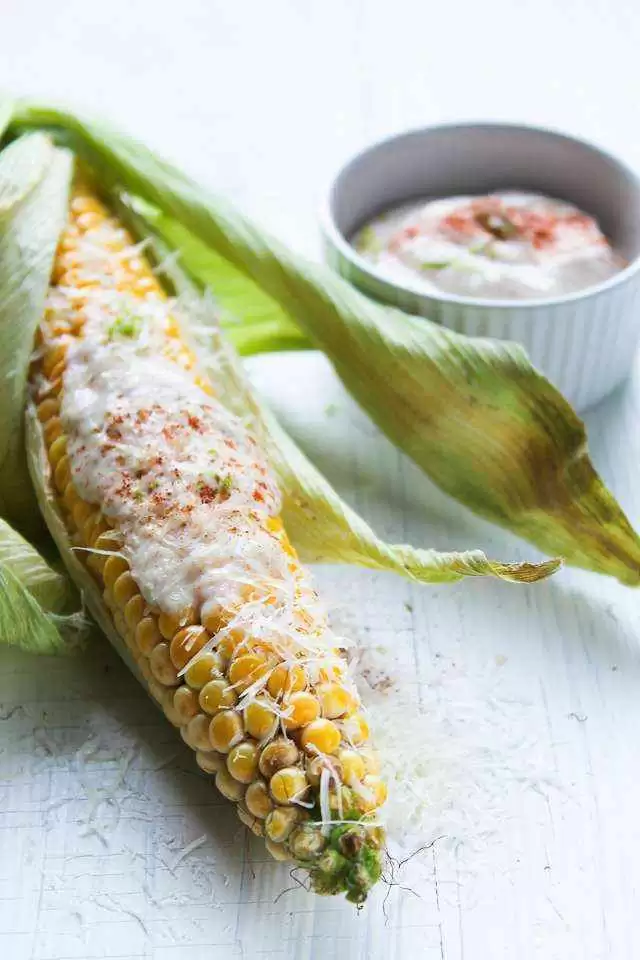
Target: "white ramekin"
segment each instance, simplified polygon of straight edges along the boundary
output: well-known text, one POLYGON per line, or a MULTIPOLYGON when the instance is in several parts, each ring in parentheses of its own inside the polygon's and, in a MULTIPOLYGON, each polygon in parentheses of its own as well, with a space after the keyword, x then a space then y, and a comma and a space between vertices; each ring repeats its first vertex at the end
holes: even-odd
POLYGON ((321 218, 327 259, 337 271, 370 296, 414 314, 425 316, 466 335, 515 340, 525 346, 531 359, 579 410, 584 410, 611 392, 629 374, 640 335, 640 179, 620 161, 581 140, 543 129, 508 124, 478 123, 436 126, 401 134, 369 147, 344 166, 334 180, 321 218), (609 280, 576 293, 555 298, 528 301, 475 299, 443 293, 431 293, 386 279, 352 247, 348 239, 376 214, 412 199, 486 193, 510 188, 530 191, 569 201, 597 218, 605 234, 629 265, 609 280))

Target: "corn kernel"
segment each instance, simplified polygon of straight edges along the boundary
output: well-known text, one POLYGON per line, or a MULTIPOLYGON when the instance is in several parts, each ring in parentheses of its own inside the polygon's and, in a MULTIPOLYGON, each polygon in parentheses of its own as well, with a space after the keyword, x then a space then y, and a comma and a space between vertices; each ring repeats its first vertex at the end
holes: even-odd
POLYGON ((135 636, 138 647, 141 653, 149 657, 154 648, 161 642, 162 638, 157 626, 155 618, 149 615, 142 618, 136 627, 135 636))
POLYGON ((286 701, 285 706, 288 711, 288 715, 283 718, 283 722, 286 729, 297 729, 304 726, 318 718, 320 711, 320 706, 317 699, 309 693, 305 692, 293 693, 286 701))
POLYGON ((227 710, 215 715, 211 721, 209 729, 209 735, 211 746, 215 749, 222 753, 227 753, 242 740, 244 733, 242 720, 238 713, 232 710, 227 710))
POLYGON ((344 720, 341 725, 346 740, 353 745, 359 745, 368 739, 370 734, 369 727, 365 719, 362 714, 356 713, 344 720))
POLYGON ((203 772, 210 774, 216 774, 221 771, 226 771, 225 758, 223 755, 210 749, 210 743, 207 750, 198 750, 196 754, 196 761, 203 772))
POLYGON ((95 512, 95 508, 91 505, 80 499, 74 506, 72 512, 73 519, 75 524, 78 529, 82 529, 85 523, 95 512))
POLYGON ((291 860, 290 853, 284 845, 275 843, 268 838, 265 838, 265 844, 266 848, 269 853, 276 861, 280 861, 282 862, 291 860))
POLYGON ((144 599, 141 594, 137 594, 128 600, 124 608, 124 618, 129 628, 135 630, 143 617, 146 605, 144 599))
POLYGON ((287 839, 294 827, 299 821, 300 817, 300 813, 298 809, 294 807, 276 807, 266 816, 265 829, 265 833, 269 839, 276 843, 282 843, 287 839))
POLYGON ((181 725, 184 725, 198 714, 198 699, 196 694, 187 686, 183 684, 175 692, 173 698, 173 704, 176 712, 180 719, 181 725))
POLYGON ((287 805, 292 803, 296 800, 302 799, 309 785, 304 772, 298 768, 294 767, 287 767, 277 771, 272 777, 269 784, 272 797, 278 804, 287 805))
POLYGON ((210 651, 198 656, 188 667, 184 675, 186 682, 194 689, 199 690, 206 685, 207 682, 222 675, 223 665, 220 657, 215 651, 210 651))
POLYGON ((224 625, 225 619, 225 612, 223 607, 216 600, 209 600, 203 604, 200 615, 200 619, 204 627, 214 636, 224 625))
POLYGON ((103 579, 106 588, 113 589, 116 581, 123 573, 129 570, 129 564, 122 556, 109 556, 106 561, 103 570, 103 579))
POLYGON ((46 423, 50 418, 59 414, 60 405, 57 399, 48 398, 40 403, 37 407, 37 416, 41 423, 46 423))
POLYGON ((337 757, 341 767, 343 780, 348 784, 362 780, 366 772, 365 761, 359 752, 349 749, 343 749, 338 752, 337 757))
POLYGON ((49 419, 44 426, 43 431, 43 437, 46 445, 51 446, 56 439, 62 438, 63 434, 63 428, 61 419, 59 417, 55 416, 49 419))
POLYGON ((219 711, 233 707, 237 701, 237 696, 235 692, 222 677, 210 681, 200 690, 199 701, 201 708, 207 713, 211 715, 215 714, 219 711))
POLYGON ((154 678, 160 683, 166 686, 173 686, 177 685, 179 681, 177 673, 171 661, 169 649, 169 644, 165 642, 161 642, 154 647, 149 657, 149 662, 154 678))
MULTIPOLYGON (((249 811, 244 809, 241 805, 238 805, 237 810, 238 816, 242 823, 249 828, 254 835, 259 837, 263 836, 264 832, 263 826, 259 819, 252 815, 249 811)), ((245 795, 244 801, 246 804, 246 793, 245 795)))
POLYGON ((249 653, 238 657, 232 661, 229 671, 229 682, 241 693, 267 673, 269 668, 267 660, 264 655, 257 653, 249 653))
POLYGON ((342 716, 353 708, 353 697, 344 687, 337 683, 323 683, 317 689, 317 695, 321 706, 322 716, 329 719, 334 719, 342 716))
POLYGON ((261 741, 273 735, 277 727, 278 720, 268 702, 264 700, 257 699, 246 707, 243 713, 246 732, 257 740, 261 741))
POLYGON ((114 600, 118 607, 123 610, 129 601, 138 594, 138 587, 130 571, 126 571, 118 577, 113 587, 113 594, 114 600))
POLYGON ((194 624, 194 613, 191 608, 187 608, 179 613, 173 613, 161 612, 158 621, 158 626, 162 635, 165 640, 171 640, 180 628, 194 624))
POLYGON ((367 774, 363 779, 362 784, 366 792, 363 796, 359 796, 359 805, 364 812, 370 812, 374 810, 385 802, 387 797, 387 787, 384 781, 378 776, 367 774))
POLYGON ((288 846, 294 859, 303 861, 315 859, 322 851, 326 845, 326 841, 318 825, 307 823, 303 823, 292 831, 288 840, 288 846))
POLYGON ((380 761, 377 754, 369 748, 363 748, 359 750, 359 754, 364 762, 366 773, 376 775, 380 773, 381 767, 380 761))
POLYGON ((171 658, 177 670, 182 670, 186 665, 196 654, 202 648, 209 638, 209 635, 205 629, 199 626, 190 626, 180 630, 174 635, 170 645, 171 658))
POLYGON ((325 756, 315 756, 307 758, 305 766, 306 775, 311 785, 317 787, 320 783, 322 772, 327 769, 339 776, 343 775, 340 763, 332 758, 329 765, 325 756))
POLYGON ((227 799, 237 803, 244 798, 245 786, 232 777, 227 770, 221 769, 216 773, 215 782, 217 788, 222 795, 227 799))
POLYGON ((322 719, 318 719, 311 722, 303 729, 300 742, 303 747, 307 752, 312 753, 332 754, 339 748, 341 740, 341 734, 338 728, 331 720, 322 719))
POLYGON ((227 769, 232 776, 241 783, 248 784, 254 780, 257 774, 259 750, 256 744, 251 741, 244 741, 231 749, 227 758, 227 769))
POLYGON ((64 454, 58 461, 54 470, 54 482, 57 489, 60 493, 65 492, 70 483, 71 477, 70 461, 68 455, 64 454))
POLYGON ((290 667, 283 663, 277 666, 270 675, 267 685, 267 689, 272 696, 276 698, 283 694, 291 694, 303 690, 306 685, 306 676, 303 668, 297 664, 290 667))
POLYGON ((245 796, 244 801, 249 812, 255 817, 264 820, 273 809, 273 803, 269 794, 268 788, 262 780, 254 780, 248 787, 245 796))
POLYGON ((297 747, 292 741, 282 738, 278 738, 265 746, 261 753, 259 763, 259 768, 262 775, 269 779, 279 770, 283 768, 292 766, 297 762, 299 754, 297 747))
POLYGON ((209 731, 210 717, 205 714, 199 713, 191 718, 183 730, 183 738, 188 745, 193 749, 204 751, 210 751, 209 731))
POLYGON ((55 467, 62 457, 66 455, 67 451, 67 436, 61 435, 54 440, 49 449, 48 456, 49 454, 49 460, 52 466, 55 467))

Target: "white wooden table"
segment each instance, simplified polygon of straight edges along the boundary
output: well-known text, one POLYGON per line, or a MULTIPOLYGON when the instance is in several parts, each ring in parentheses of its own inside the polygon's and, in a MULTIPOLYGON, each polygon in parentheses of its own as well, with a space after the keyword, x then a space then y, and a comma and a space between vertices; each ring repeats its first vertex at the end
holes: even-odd
MULTIPOLYGON (((286 870, 267 861, 257 842, 247 846, 233 816, 193 770, 187 750, 154 711, 106 644, 79 659, 46 661, 0 651, 0 954, 10 960, 305 958, 369 960, 416 957, 426 960, 635 960, 640 954, 640 781, 637 757, 640 728, 640 595, 596 576, 570 571, 533 588, 478 581, 431 589, 360 571, 324 569, 320 576, 328 596, 356 626, 367 658, 395 677, 411 723, 382 724, 386 756, 403 735, 415 737, 416 761, 429 768, 431 821, 426 839, 439 839, 398 873, 403 888, 382 889, 360 915, 339 901, 315 900, 298 889, 275 899, 290 883, 286 870), (414 733, 418 702, 426 714, 420 738, 414 733)), ((390 131, 435 120, 478 117, 526 120, 560 126, 599 141, 640 164, 640 130, 635 113, 640 72, 640 11, 633 0, 537 0, 433 3, 326 0, 224 3, 219 0, 111 0, 108 5, 75 0, 0 0, 0 87, 85 104, 134 132, 240 203, 288 241, 316 255, 315 209, 333 169, 349 152, 390 131)), ((387 537, 445 548, 480 547, 505 558, 531 555, 531 550, 449 502, 384 440, 345 395, 322 357, 310 355, 255 360, 250 369, 284 421, 351 502, 387 537)), ((624 390, 588 416, 593 457, 637 525, 640 521, 640 373, 624 390)))

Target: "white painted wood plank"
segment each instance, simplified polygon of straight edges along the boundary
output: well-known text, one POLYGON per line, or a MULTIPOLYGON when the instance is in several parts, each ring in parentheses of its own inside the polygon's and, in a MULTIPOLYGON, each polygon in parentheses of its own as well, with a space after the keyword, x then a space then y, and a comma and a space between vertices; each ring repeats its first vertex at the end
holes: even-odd
MULTIPOLYGON (((366 572, 322 570, 321 581, 342 614, 357 620, 364 645, 385 647, 409 675, 402 695, 421 698, 430 715, 424 744, 459 790, 457 818, 434 802, 434 822, 450 834, 406 867, 401 880, 420 896, 394 888, 383 912, 383 890, 359 916, 341 903, 315 902, 298 889, 273 899, 290 884, 286 870, 268 862, 257 843, 246 852, 235 820, 191 768, 188 752, 152 710, 109 649, 75 661, 51 662, 0 652, 0 941, 11 960, 117 957, 163 960, 246 957, 382 960, 418 955, 429 960, 634 960, 640 955, 637 743, 640 721, 637 593, 581 572, 565 572, 551 583, 520 589, 503 584, 471 583, 428 589, 366 572), (172 870, 180 846, 204 835, 207 842, 172 870), (90 734, 101 747, 95 754, 85 746, 90 734)), ((629 115, 639 78, 640 13, 630 0, 612 7, 605 0, 418 4, 411 0, 308 3, 114 0, 106 7, 73 0, 52 8, 42 0, 0 4, 0 87, 83 102, 156 145, 311 255, 317 252, 315 210, 337 163, 370 139, 406 126, 461 117, 499 117, 547 123, 588 135, 640 163, 640 141, 629 115)), ((285 422, 345 495, 386 537, 448 548, 478 546, 501 556, 527 557, 528 548, 446 500, 377 433, 347 398, 320 357, 254 360, 252 372, 285 422)), ((636 522, 640 523, 638 484, 640 381, 588 416, 595 459, 636 522)))

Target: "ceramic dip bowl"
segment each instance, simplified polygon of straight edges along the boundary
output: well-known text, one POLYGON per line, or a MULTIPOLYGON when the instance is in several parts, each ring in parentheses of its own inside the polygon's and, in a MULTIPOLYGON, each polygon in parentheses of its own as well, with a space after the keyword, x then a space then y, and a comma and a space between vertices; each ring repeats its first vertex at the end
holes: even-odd
POLYGON ((334 179, 321 217, 326 251, 329 264, 366 294, 408 312, 429 318, 465 335, 515 340, 525 347, 531 359, 580 411, 586 409, 611 392, 629 374, 640 335, 640 181, 634 172, 609 154, 580 140, 540 128, 506 124, 478 123, 436 126, 401 134, 369 147, 346 164, 334 179), (414 201, 469 195, 483 195, 506 190, 524 191, 564 200, 595 218, 614 249, 621 254, 627 265, 605 281, 571 293, 543 299, 516 300, 471 298, 389 279, 353 248, 353 234, 381 213, 414 201))

